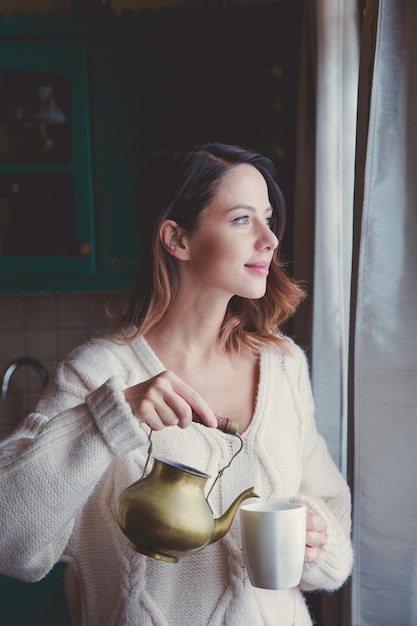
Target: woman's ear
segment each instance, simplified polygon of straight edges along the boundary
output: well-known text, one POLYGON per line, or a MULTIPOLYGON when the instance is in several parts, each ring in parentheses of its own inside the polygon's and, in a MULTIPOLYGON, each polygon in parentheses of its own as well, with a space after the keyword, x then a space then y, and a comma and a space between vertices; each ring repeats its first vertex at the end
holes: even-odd
POLYGON ((188 248, 187 246, 185 230, 178 225, 174 220, 166 220, 161 224, 159 235, 160 235, 160 239, 164 247, 171 255, 180 260, 188 260, 188 248))

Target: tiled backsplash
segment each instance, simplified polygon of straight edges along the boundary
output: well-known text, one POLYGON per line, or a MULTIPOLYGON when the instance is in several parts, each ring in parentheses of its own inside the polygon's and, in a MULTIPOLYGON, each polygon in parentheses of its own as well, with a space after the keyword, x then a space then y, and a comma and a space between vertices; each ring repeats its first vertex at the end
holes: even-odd
MULTIPOLYGON (((40 361, 52 378, 56 366, 73 349, 90 338, 98 335, 109 327, 109 320, 106 311, 106 307, 118 312, 125 301, 126 291, 107 291, 109 292, 73 293, 7 294, 0 295, 0 382, 10 363, 21 357, 30 357, 40 361)), ((34 408, 41 392, 42 384, 40 375, 29 366, 20 366, 11 376, 6 400, 0 400, 0 438, 4 437, 12 431, 23 417, 34 408)))

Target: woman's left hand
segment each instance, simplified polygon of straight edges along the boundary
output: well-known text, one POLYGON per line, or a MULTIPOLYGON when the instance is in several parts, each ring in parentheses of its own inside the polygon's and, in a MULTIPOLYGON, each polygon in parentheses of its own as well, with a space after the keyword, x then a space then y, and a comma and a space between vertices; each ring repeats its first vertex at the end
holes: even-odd
POLYGON ((314 512, 309 508, 307 508, 306 516, 306 538, 305 561, 306 563, 310 563, 318 558, 326 542, 327 538, 326 534, 327 528, 327 523, 321 516, 314 512))

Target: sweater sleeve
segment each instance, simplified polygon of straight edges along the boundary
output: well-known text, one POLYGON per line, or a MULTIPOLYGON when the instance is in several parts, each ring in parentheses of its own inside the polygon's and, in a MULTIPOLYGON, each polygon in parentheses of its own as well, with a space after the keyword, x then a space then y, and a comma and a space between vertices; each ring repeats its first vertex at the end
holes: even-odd
MULTIPOLYGON (((60 558, 70 537, 76 514, 81 510, 97 484, 115 457, 121 456, 146 443, 148 436, 131 411, 123 393, 125 385, 122 377, 111 376, 95 388, 93 382, 94 374, 84 376, 69 360, 60 366, 45 398, 40 401, 36 411, 28 416, 17 430, 0 443, 0 573, 33 582, 42 578, 60 558)), ((101 367, 101 378, 107 368, 101 367)))
POLYGON ((305 504, 325 519, 327 526, 327 541, 320 555, 314 562, 305 564, 300 588, 306 591, 315 590, 335 590, 342 586, 351 573, 353 554, 350 536, 351 528, 351 499, 348 485, 332 460, 323 437, 318 433, 314 417, 314 406, 308 370, 307 362, 303 354, 301 372, 299 379, 299 395, 303 408, 302 428, 303 458, 302 474, 299 492, 294 500, 305 504))

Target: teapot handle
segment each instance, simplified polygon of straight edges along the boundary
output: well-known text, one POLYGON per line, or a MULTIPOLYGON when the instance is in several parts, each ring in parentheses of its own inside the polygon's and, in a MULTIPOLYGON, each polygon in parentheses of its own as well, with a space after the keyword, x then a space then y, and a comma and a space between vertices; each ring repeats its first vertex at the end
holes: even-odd
MULTIPOLYGON (((239 427, 238 423, 228 418, 222 417, 218 415, 215 415, 217 422, 217 428, 226 434, 236 435, 238 431, 238 427, 239 427)), ((193 410, 192 413, 192 418, 193 422, 205 425, 201 417, 193 410)))
POLYGON ((240 442, 240 446, 238 450, 234 453, 229 462, 229 463, 222 468, 220 469, 207 494, 206 498, 207 500, 209 496, 218 480, 223 474, 226 469, 230 467, 231 464, 238 454, 242 451, 244 443, 242 437, 236 432, 235 431, 234 435, 240 442))
MULTIPOLYGON (((244 443, 242 437, 236 431, 232 434, 240 441, 240 445, 239 449, 235 452, 228 463, 224 467, 220 469, 207 494, 206 498, 207 500, 213 488, 218 480, 223 474, 226 469, 230 467, 231 464, 238 454, 242 451, 244 443)), ((147 457, 142 474, 141 479, 142 481, 145 476, 146 472, 152 452, 153 447, 152 436, 152 430, 150 427, 148 438, 149 443, 147 457)))
POLYGON ((151 438, 152 436, 152 428, 150 428, 148 437, 148 441, 149 443, 147 456, 142 475, 140 480, 143 480, 144 477, 149 463, 152 452, 153 447, 153 443, 151 438))

